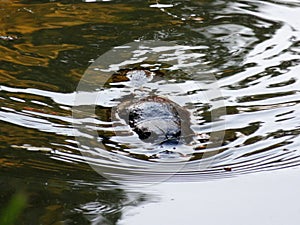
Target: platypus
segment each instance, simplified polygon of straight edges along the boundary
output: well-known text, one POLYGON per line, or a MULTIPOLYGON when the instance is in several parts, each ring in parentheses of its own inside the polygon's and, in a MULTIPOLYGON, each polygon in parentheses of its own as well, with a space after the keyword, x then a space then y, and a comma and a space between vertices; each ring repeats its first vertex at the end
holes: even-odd
MULTIPOLYGON (((170 145, 175 146, 179 143, 186 144, 190 144, 194 141, 196 136, 198 137, 191 128, 190 117, 190 113, 188 110, 165 97, 156 95, 149 93, 144 97, 137 98, 136 94, 132 93, 124 99, 120 100, 123 102, 117 107, 118 114, 120 118, 124 119, 131 128, 138 136, 140 140, 157 145, 170 145)), ((133 85, 136 87, 142 87, 149 77, 150 71, 138 69, 136 70, 132 70, 126 71, 123 75, 125 75, 129 81, 140 85, 133 85), (142 79, 143 75, 146 79, 142 79)))
POLYGON ((190 127, 190 113, 184 108, 165 97, 153 95, 138 99, 131 99, 123 101, 118 108, 118 115, 126 121, 126 122, 142 141, 158 145, 168 144, 169 145, 176 145, 180 143, 190 144, 195 136, 195 134, 190 127))

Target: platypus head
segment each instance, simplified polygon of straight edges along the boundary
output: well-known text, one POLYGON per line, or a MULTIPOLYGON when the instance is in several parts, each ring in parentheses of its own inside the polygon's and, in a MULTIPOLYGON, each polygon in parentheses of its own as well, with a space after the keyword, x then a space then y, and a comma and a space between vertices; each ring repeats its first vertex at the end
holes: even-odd
POLYGON ((129 124, 132 129, 136 132, 141 140, 152 143, 157 144, 177 144, 179 141, 181 133, 181 120, 178 113, 176 109, 171 101, 161 97, 155 96, 151 96, 140 100, 139 102, 135 103, 129 107, 129 124))

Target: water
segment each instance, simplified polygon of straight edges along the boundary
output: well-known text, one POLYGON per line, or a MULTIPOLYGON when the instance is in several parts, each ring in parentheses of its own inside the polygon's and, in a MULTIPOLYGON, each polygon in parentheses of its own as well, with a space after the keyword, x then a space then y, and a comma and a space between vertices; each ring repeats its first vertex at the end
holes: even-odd
MULTIPOLYGON (((162 224, 169 224, 168 221, 179 221, 181 204, 186 204, 181 216, 187 216, 191 224, 199 224, 193 213, 196 206, 202 201, 206 203, 206 216, 214 211, 222 214, 224 207, 215 207, 211 201, 226 202, 229 209, 235 210, 241 206, 235 201, 235 188, 239 188, 241 203, 248 211, 260 205, 265 214, 260 216, 258 209, 255 223, 276 224, 288 220, 290 224, 297 224, 297 214, 284 213, 297 211, 297 195, 292 186, 297 186, 296 178, 299 167, 299 135, 300 131, 299 114, 300 89, 299 81, 300 5, 297 1, 94 1, 0 1, 0 63, 1 177, 0 181, 1 205, 5 205, 14 192, 24 189, 29 197, 29 204, 20 217, 18 224, 145 224, 155 220, 151 217, 158 214, 162 224), (210 141, 202 148, 194 149, 198 144, 191 143, 180 145, 169 154, 153 145, 141 142, 125 125, 109 120, 111 114, 124 99, 131 99, 133 92, 134 98, 152 93, 165 96, 191 113, 190 126, 194 132, 210 135, 210 141), (147 67, 160 74, 144 85, 144 89, 136 91, 127 83, 109 84, 108 80, 115 71, 130 64, 147 67), (141 181, 159 184, 154 187, 124 187, 119 181, 137 184, 141 181), (284 210, 273 209, 277 198, 286 203, 284 210), (212 198, 196 197, 198 188, 212 198), (169 215, 162 206, 170 207, 179 212, 169 215), (276 222, 271 223, 268 217, 282 213, 276 222), (78 108, 91 114, 76 114, 78 108), (88 98, 81 98, 80 93, 85 93, 88 98), (141 59, 152 56, 144 63, 141 59), (246 207, 248 201, 254 207, 246 207), (184 202, 181 192, 186 193, 184 202), (130 63, 123 63, 131 57, 130 63), (225 195, 232 196, 230 201, 225 195), (150 210, 152 204, 156 210, 150 210), (144 49, 139 49, 142 42, 144 49)), ((248 223, 237 217, 231 224, 248 223)), ((224 224, 228 224, 229 214, 223 214, 224 224)), ((208 218, 201 216, 208 223, 208 218)))

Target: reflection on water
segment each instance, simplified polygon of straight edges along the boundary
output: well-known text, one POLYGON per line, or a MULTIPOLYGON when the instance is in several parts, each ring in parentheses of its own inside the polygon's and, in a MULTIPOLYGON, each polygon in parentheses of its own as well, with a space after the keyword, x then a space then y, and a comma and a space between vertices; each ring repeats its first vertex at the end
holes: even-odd
MULTIPOLYGON (((116 224, 125 208, 136 206, 145 201, 153 201, 155 197, 138 194, 136 189, 129 191, 121 190, 119 186, 103 178, 86 164, 87 157, 80 154, 84 149, 78 148, 78 136, 94 141, 78 126, 84 124, 92 128, 97 120, 97 130, 102 127, 108 129, 112 126, 103 113, 95 120, 88 116, 74 121, 72 117, 72 109, 76 96, 76 88, 86 69, 100 56, 112 49, 135 41, 152 40, 159 42, 173 42, 188 49, 192 54, 178 52, 177 57, 196 62, 189 68, 199 68, 195 74, 160 68, 167 76, 148 85, 164 96, 173 96, 173 100, 193 112, 192 127, 196 133, 224 132, 225 136, 222 145, 216 148, 204 148, 201 152, 213 152, 215 159, 206 169, 199 169, 199 160, 196 156, 187 169, 173 178, 178 181, 200 181, 268 170, 299 166, 299 154, 300 113, 298 105, 300 100, 299 69, 300 26, 298 17, 300 4, 296 1, 153 1, 71 1, 0 1, 0 111, 1 129, 0 149, 1 175, 0 184, 2 192, 0 200, 3 206, 14 191, 24 187, 31 200, 20 220, 20 224, 116 224), (211 119, 212 106, 210 101, 189 102, 186 97, 200 97, 208 89, 192 86, 209 80, 207 74, 213 74, 222 95, 221 101, 226 108, 226 113, 216 120, 211 119), (183 88, 182 93, 171 85, 174 80, 183 88)), ((150 162, 141 157, 123 155, 125 160, 135 160, 137 166, 130 173, 134 175, 146 164, 153 165, 158 162, 150 162)), ((114 135, 107 131, 101 134, 113 150, 114 135)), ((127 148, 127 153, 136 153, 141 156, 141 149, 127 148)), ((122 92, 124 87, 113 86, 106 89, 122 92)), ((98 101, 99 113, 109 108, 98 101)), ((119 153, 126 151, 122 144, 119 153)))

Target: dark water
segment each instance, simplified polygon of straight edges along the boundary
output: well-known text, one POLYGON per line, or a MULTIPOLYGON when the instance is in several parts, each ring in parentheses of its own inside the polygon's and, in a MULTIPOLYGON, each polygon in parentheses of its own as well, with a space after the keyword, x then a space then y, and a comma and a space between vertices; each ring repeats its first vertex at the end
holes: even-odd
MULTIPOLYGON (((125 188, 113 181, 122 179, 137 182, 142 178, 157 181, 171 177, 180 182, 222 179, 233 176, 242 177, 244 173, 254 174, 258 172, 299 166, 300 102, 299 74, 300 70, 300 3, 296 1, 110 1, 18 1, 0 0, 0 157, 1 166, 0 191, 0 206, 5 205, 15 191, 23 190, 29 195, 29 202, 17 224, 118 224, 127 209, 157 200, 157 195, 145 194, 138 188, 125 188), (175 152, 175 164, 166 162, 164 154, 156 157, 162 151, 140 142, 128 134, 122 137, 115 134, 116 125, 107 118, 107 113, 130 93, 130 88, 106 83, 108 75, 114 72, 114 67, 109 71, 94 70, 93 63, 104 54, 128 45, 128 43, 144 43, 148 52, 155 52, 159 56, 167 54, 177 60, 176 66, 171 68, 169 61, 148 61, 150 67, 165 74, 157 80, 153 80, 145 89, 168 97, 191 112, 192 116, 191 126, 195 133, 205 133, 211 136, 211 144, 194 151, 194 145, 179 146, 175 152), (109 97, 92 103, 78 101, 79 82, 90 87, 89 94, 101 94, 109 97), (86 109, 90 105, 97 109, 97 119, 90 115, 74 116, 74 103, 86 109), (84 80, 90 67, 95 72, 91 80, 84 80), (100 140, 87 136, 96 131, 99 135, 100 140), (97 89, 97 84, 104 84, 104 89, 97 89), (96 171, 88 165, 96 166, 96 171), (98 141, 104 144, 99 148, 98 141)), ((116 57, 104 63, 107 68, 116 63, 121 54, 114 53, 116 57)), ((140 66, 141 54, 131 63, 140 66)), ((128 52, 135 52, 137 48, 129 48, 128 52)))

